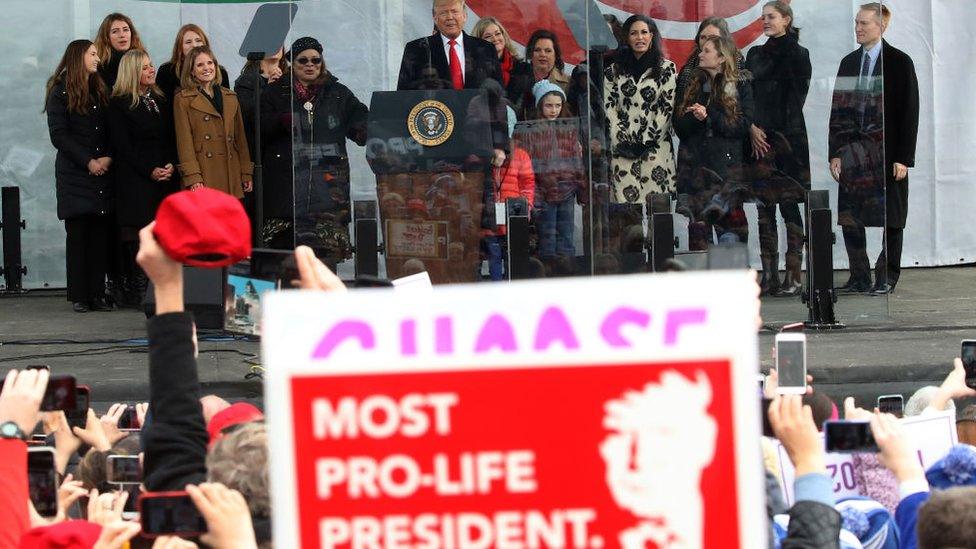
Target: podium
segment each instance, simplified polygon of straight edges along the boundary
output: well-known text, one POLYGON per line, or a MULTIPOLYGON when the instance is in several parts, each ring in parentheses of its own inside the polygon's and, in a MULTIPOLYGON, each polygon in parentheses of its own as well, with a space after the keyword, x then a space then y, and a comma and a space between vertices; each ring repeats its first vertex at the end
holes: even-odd
POLYGON ((491 161, 493 150, 491 123, 494 115, 486 92, 482 90, 420 90, 416 91, 376 92, 372 95, 368 122, 366 152, 367 160, 377 179, 377 193, 386 260, 387 277, 393 279, 427 270, 433 283, 472 282, 480 278, 482 228, 494 224, 494 206, 486 209, 485 204, 492 204, 491 161))

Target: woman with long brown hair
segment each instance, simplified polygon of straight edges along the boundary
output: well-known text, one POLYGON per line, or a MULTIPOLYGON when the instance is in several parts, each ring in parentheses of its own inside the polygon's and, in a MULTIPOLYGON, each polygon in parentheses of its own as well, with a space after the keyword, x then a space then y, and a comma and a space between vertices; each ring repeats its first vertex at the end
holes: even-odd
POLYGON ((182 69, 181 81, 182 89, 174 99, 174 119, 179 165, 183 186, 191 190, 204 186, 223 191, 241 199, 244 192, 251 192, 253 167, 246 138, 240 104, 235 93, 224 86, 216 58, 210 48, 205 46, 192 48, 187 54, 182 69))
POLYGON ((107 128, 107 95, 105 86, 98 73, 99 59, 95 45, 90 40, 75 40, 69 44, 59 64, 47 84, 45 108, 51 142, 57 150, 55 169, 58 218, 64 221, 66 233, 66 262, 68 298, 76 312, 112 310, 105 298, 106 264, 110 231, 114 221, 111 179, 106 176, 112 161, 107 128))
MULTIPOLYGON (((209 39, 201 27, 192 23, 183 25, 178 31, 172 49, 170 60, 160 66, 157 72, 157 84, 169 102, 173 104, 174 95, 181 89, 181 77, 184 58, 191 49, 202 46, 211 47, 209 39)), ((227 84, 231 83, 224 67, 219 67, 222 83, 227 84)))
POLYGON ((100 67, 99 71, 106 85, 110 89, 114 86, 117 76, 119 63, 123 55, 128 51, 132 49, 144 50, 145 48, 131 18, 123 14, 115 12, 106 16, 100 24, 94 44, 97 50, 100 61, 100 67))
POLYGON ((772 0, 763 5, 764 32, 768 39, 765 44, 753 47, 748 54, 747 65, 753 77, 752 85, 757 106, 755 122, 751 127, 752 163, 754 168, 753 187, 757 199, 759 236, 763 274, 761 285, 762 293, 784 296, 794 296, 800 293, 804 228, 799 205, 805 202, 805 193, 811 189, 809 146, 803 110, 809 89, 812 72, 809 51, 799 44, 799 30, 794 23, 793 11, 789 4, 780 0, 772 0), (787 231, 787 250, 785 256, 786 276, 782 286, 779 280, 779 238, 776 216, 777 204, 783 217, 787 231))
POLYGON ((743 175, 744 147, 754 115, 753 95, 748 73, 739 69, 737 47, 728 40, 709 36, 703 42, 696 71, 683 96, 679 97, 674 127, 681 141, 678 156, 678 192, 687 196, 690 216, 689 235, 691 249, 702 250, 713 240, 712 227, 716 228, 722 242, 747 242, 748 228, 742 206, 747 187, 743 175))

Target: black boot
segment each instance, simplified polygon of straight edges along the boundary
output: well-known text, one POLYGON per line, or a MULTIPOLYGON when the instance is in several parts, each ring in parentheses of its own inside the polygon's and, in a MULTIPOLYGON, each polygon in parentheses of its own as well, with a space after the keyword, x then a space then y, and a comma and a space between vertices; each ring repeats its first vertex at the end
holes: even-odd
POLYGON ((761 291, 761 295, 775 295, 780 289, 780 283, 778 267, 778 254, 767 254, 761 256, 762 266, 762 277, 760 283, 761 291))
POLYGON ((141 310, 148 284, 148 279, 141 269, 137 269, 137 271, 130 280, 129 287, 126 293, 126 307, 132 309, 141 310))

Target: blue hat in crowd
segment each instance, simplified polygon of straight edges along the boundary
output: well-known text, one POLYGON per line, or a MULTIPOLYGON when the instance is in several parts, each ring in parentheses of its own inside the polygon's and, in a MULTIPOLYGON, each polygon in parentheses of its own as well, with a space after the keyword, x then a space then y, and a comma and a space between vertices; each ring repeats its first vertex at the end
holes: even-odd
POLYGON ((545 96, 551 93, 555 93, 561 96, 564 102, 566 99, 566 94, 559 86, 547 80, 541 80, 533 86, 532 91, 535 101, 536 108, 545 96))
POLYGON ((517 116, 515 110, 510 106, 506 106, 507 116, 508 131, 508 135, 510 138, 513 136, 514 132, 517 122, 517 116))
POLYGON ((941 459, 926 471, 926 478, 932 488, 941 489, 963 486, 971 486, 976 485, 976 447, 965 444, 957 444, 941 459))
POLYGON ((834 508, 842 515, 842 528, 856 536, 864 549, 899 549, 899 532, 896 523, 888 510, 880 503, 870 498, 859 496, 854 496, 840 499, 834 508))

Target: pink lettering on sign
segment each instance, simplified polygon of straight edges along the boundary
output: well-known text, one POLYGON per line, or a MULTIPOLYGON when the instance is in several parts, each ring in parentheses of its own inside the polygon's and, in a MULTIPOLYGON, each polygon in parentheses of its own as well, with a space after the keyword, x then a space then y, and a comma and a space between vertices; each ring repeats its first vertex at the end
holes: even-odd
MULTIPOLYGON (((599 327, 599 335, 608 346, 615 348, 633 348, 641 338, 635 334, 629 338, 624 335, 625 330, 647 332, 653 317, 648 311, 622 305, 608 312, 599 327)), ((568 315, 558 306, 550 306, 542 312, 535 326, 531 350, 544 353, 557 343, 567 350, 577 350, 582 346, 568 315)), ((351 339, 358 341, 363 350, 373 350, 376 346, 376 333, 367 322, 356 320, 343 320, 327 331, 313 351, 312 359, 326 359, 345 341, 351 339)), ((484 320, 476 334, 473 352, 480 354, 496 350, 508 353, 520 351, 513 322, 502 313, 495 313, 484 320)), ((688 327, 705 324, 708 319, 708 310, 700 307, 668 310, 665 314, 663 344, 668 347, 677 345, 682 331, 688 327)), ((437 355, 450 355, 455 353, 455 329, 453 316, 440 316, 433 320, 433 348, 437 355)), ((407 318, 399 321, 399 352, 404 356, 418 355, 418 334, 417 319, 407 318)))
POLYGON ((327 332, 316 347, 312 355, 313 359, 322 359, 326 358, 338 347, 348 339, 355 339, 359 341, 361 347, 365 350, 370 350, 374 348, 376 344, 374 332, 368 323, 361 321, 347 320, 339 323, 327 332))
POLYGON ((549 307, 544 312, 540 320, 535 340, 534 349, 538 351, 543 351, 547 349, 555 342, 561 342, 566 349, 578 349, 580 345, 568 319, 560 308, 556 307, 549 307))
POLYGON ((704 324, 707 319, 707 310, 700 308, 694 308, 692 309, 682 309, 669 311, 666 317, 665 326, 665 345, 671 346, 677 343, 679 331, 684 327, 697 324, 704 324))
POLYGON ((635 325, 645 330, 650 325, 651 319, 651 315, 647 312, 627 307, 620 307, 609 313, 601 326, 601 334, 604 340, 612 347, 631 347, 632 343, 621 335, 621 330, 624 326, 635 325))
POLYGON ((504 352, 513 352, 517 351, 517 345, 513 329, 511 325, 505 317, 499 314, 494 314, 486 321, 479 334, 475 347, 475 353, 484 353, 494 349, 498 349, 504 352))

